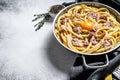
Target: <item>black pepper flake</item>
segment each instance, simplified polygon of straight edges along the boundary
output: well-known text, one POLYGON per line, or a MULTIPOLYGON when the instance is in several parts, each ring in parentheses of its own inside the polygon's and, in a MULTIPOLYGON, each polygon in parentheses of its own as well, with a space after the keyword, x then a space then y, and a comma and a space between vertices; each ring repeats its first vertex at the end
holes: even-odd
POLYGON ((50 11, 51 13, 55 13, 56 14, 57 13, 65 7, 62 5, 55 5, 51 7, 50 11))

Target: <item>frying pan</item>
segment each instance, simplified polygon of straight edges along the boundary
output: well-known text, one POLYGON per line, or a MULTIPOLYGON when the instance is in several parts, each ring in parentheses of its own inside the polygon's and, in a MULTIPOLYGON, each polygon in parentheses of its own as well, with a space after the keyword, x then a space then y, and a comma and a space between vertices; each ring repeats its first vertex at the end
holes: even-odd
POLYGON ((57 37, 55 33, 55 26, 57 19, 58 21, 59 16, 60 16, 66 12, 66 11, 72 7, 76 6, 77 5, 84 4, 89 6, 96 7, 98 8, 103 7, 107 8, 110 12, 111 13, 116 17, 117 21, 119 21, 120 23, 120 13, 111 7, 101 3, 95 2, 78 2, 77 4, 77 2, 73 4, 66 7, 57 14, 53 22, 53 31, 54 35, 57 40, 62 46, 68 50, 73 52, 73 53, 77 54, 82 57, 84 66, 87 68, 92 68, 93 69, 97 68, 104 67, 108 66, 109 64, 108 54, 112 53, 113 51, 117 49, 120 45, 120 43, 115 47, 105 52, 99 53, 90 54, 86 54, 81 52, 77 52, 69 48, 62 43, 57 37), (101 56, 99 55, 104 55, 106 60, 105 64, 101 65, 93 66, 87 64, 86 57, 87 55, 88 57, 92 56, 96 57, 97 56, 101 56))

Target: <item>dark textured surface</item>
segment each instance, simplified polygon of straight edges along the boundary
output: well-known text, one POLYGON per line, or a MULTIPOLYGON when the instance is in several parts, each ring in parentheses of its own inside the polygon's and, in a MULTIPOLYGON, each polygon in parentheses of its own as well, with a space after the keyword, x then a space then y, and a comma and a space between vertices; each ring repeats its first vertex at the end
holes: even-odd
MULTIPOLYGON (((120 0, 75 0, 78 2, 86 1, 99 2, 110 6, 118 11, 120 11, 119 6, 120 8, 120 0)), ((67 6, 71 4, 76 3, 74 2, 69 3, 65 2, 65 3, 62 4, 66 6, 67 6)))
MULTIPOLYGON (((71 79, 70 80, 79 80, 79 79, 86 80, 96 69, 88 69, 83 66, 82 58, 81 57, 78 57, 76 60, 72 68, 71 68, 71 79), (81 68, 81 67, 83 67, 81 68), (78 69, 77 68, 78 68, 78 69), (77 70, 76 70, 77 69, 77 70)), ((91 58, 91 59, 90 58, 88 64, 91 63, 91 62, 94 63, 93 61, 98 61, 99 60, 99 62, 103 62, 104 59, 103 59, 104 56, 101 56, 101 59, 100 56, 98 57, 97 56, 94 56, 94 58, 91 58)), ((112 59, 116 58, 117 55, 119 55, 119 52, 116 50, 116 52, 111 53, 107 55, 109 56, 109 60, 110 60, 110 62, 113 64, 114 62, 111 61, 112 59)), ((115 67, 111 68, 112 71, 114 71, 115 70, 115 67)), ((112 67, 114 65, 110 66, 111 64, 109 65, 109 67, 112 67)), ((98 64, 98 62, 97 63, 95 63, 95 65, 98 64)), ((119 64, 114 64, 118 66, 119 64)), ((110 71, 106 71, 106 73, 110 71)), ((104 71, 107 70, 105 69, 104 71)), ((103 64, 103 63, 100 63, 103 64)), ((115 77, 114 77, 115 78, 115 77)), ((117 78, 116 78, 117 79, 117 78)))

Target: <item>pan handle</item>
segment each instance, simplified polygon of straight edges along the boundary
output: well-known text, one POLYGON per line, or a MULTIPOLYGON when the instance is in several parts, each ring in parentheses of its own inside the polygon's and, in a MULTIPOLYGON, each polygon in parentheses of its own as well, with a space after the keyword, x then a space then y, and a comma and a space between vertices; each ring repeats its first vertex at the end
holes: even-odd
POLYGON ((83 63, 86 68, 95 69, 105 67, 109 65, 109 61, 108 56, 109 55, 105 54, 106 59, 106 63, 104 65, 94 66, 88 65, 87 63, 84 55, 82 55, 83 63))

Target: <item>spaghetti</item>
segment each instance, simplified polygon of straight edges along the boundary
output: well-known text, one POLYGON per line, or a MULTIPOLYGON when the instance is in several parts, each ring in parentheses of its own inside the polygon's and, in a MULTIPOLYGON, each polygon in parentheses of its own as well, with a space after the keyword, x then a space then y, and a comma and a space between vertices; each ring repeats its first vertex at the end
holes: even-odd
POLYGON ((84 4, 80 4, 82 5, 78 5, 71 8, 65 13, 60 16, 59 17, 55 25, 55 33, 57 37, 64 45, 73 50, 78 52, 87 53, 85 54, 101 53, 107 51, 115 47, 120 41, 120 24, 116 19, 109 11, 107 8, 99 8, 88 6, 84 4))

